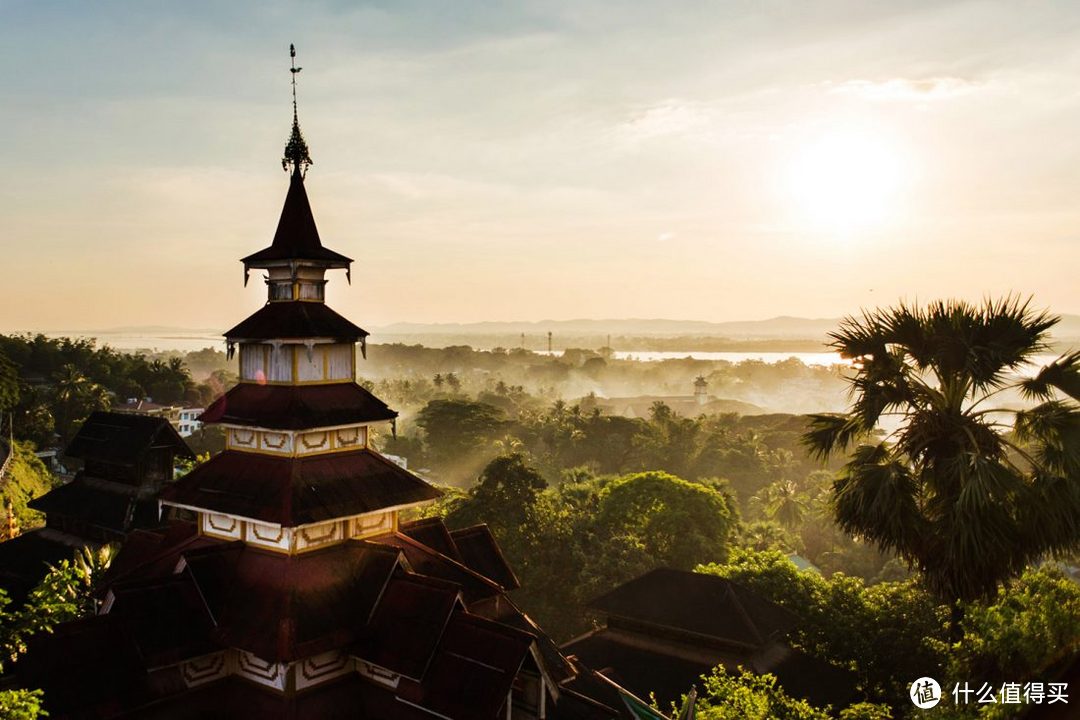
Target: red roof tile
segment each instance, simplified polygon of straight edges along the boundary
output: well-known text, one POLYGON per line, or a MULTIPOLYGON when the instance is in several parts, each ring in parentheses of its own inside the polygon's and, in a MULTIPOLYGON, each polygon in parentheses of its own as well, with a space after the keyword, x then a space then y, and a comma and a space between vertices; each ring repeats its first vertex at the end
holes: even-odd
POLYGON ((221 646, 244 649, 266 660, 285 662, 350 645, 364 627, 398 563, 397 553, 372 544, 352 541, 322 550, 293 556, 256 550, 240 543, 225 544, 185 555, 186 570, 203 596, 216 624, 213 636, 221 646))
POLYGON ((398 533, 392 535, 380 536, 373 541, 401 549, 410 567, 414 572, 461 585, 466 604, 483 599, 502 594, 502 589, 498 584, 460 563, 404 535, 398 533))
POLYGON ((501 551, 497 542, 486 524, 482 524, 468 528, 453 531, 451 535, 462 559, 463 564, 484 576, 496 582, 508 591, 519 588, 520 583, 501 551))
POLYGON ((438 517, 431 517, 403 523, 398 527, 401 533, 434 550, 456 561, 461 562, 461 557, 451 535, 442 519, 438 517))
POLYGON ((215 511, 290 527, 412 504, 438 498, 442 493, 431 485, 373 451, 362 450, 305 457, 278 457, 233 451, 220 453, 162 491, 161 499, 167 503, 215 511))
POLYGON ((239 383, 213 402, 199 418, 202 423, 222 423, 278 429, 299 429, 393 420, 398 414, 372 394, 354 382, 321 385, 294 386, 290 385, 262 385, 250 383, 239 383))
POLYGON ((233 342, 242 342, 246 340, 291 339, 304 338, 330 338, 350 342, 368 336, 367 332, 354 324, 321 302, 289 301, 285 302, 270 302, 224 334, 227 339, 233 342))
POLYGON ((367 628, 350 651, 355 656, 391 671, 418 681, 422 679, 454 609, 458 606, 459 588, 453 584, 426 577, 407 574, 400 574, 389 582, 367 628))

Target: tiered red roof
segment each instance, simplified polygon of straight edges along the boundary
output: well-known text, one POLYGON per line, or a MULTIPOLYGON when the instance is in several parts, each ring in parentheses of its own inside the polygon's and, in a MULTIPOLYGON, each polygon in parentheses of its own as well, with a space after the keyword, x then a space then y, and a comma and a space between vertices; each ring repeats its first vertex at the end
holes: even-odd
POLYGON ((160 497, 170 503, 291 527, 411 505, 438 498, 442 494, 436 488, 371 450, 360 450, 303 457, 259 455, 230 450, 224 451, 165 489, 160 497))
POLYGON ((240 383, 212 403, 199 418, 204 423, 222 423, 278 429, 293 430, 394 420, 398 414, 365 389, 354 383, 301 386, 240 383))

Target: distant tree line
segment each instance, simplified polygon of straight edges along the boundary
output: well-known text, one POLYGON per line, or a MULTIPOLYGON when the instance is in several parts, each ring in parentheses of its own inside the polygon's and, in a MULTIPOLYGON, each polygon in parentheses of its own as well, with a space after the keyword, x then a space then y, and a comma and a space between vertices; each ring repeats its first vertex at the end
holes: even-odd
POLYGON ((205 404, 223 389, 220 382, 195 383, 184 361, 178 357, 162 359, 121 352, 107 346, 99 348, 93 339, 54 338, 27 334, 23 335, 0 335, 0 410, 13 416, 15 437, 34 443, 38 448, 50 446, 57 440, 62 444, 69 440, 82 422, 90 413, 130 399, 149 399, 162 404, 192 403, 198 405, 205 404))

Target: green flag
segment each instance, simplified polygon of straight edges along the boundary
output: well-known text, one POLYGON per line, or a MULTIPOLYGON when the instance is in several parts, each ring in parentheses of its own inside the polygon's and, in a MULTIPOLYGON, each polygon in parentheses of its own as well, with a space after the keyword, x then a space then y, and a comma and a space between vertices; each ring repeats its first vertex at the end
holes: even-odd
POLYGON ((620 688, 620 695, 623 701, 630 711, 633 717, 637 720, 668 720, 667 718, 639 699, 620 688))

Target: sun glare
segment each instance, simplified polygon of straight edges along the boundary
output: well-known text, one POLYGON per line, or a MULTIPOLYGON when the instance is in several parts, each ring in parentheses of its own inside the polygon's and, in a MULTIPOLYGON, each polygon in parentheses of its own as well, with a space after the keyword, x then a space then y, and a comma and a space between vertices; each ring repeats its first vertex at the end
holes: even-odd
POLYGON ((795 156, 790 168, 788 189, 793 208, 800 222, 815 230, 845 235, 855 231, 881 228, 897 218, 898 198, 904 179, 899 155, 880 139, 856 133, 837 133, 819 138, 803 147, 795 156))

